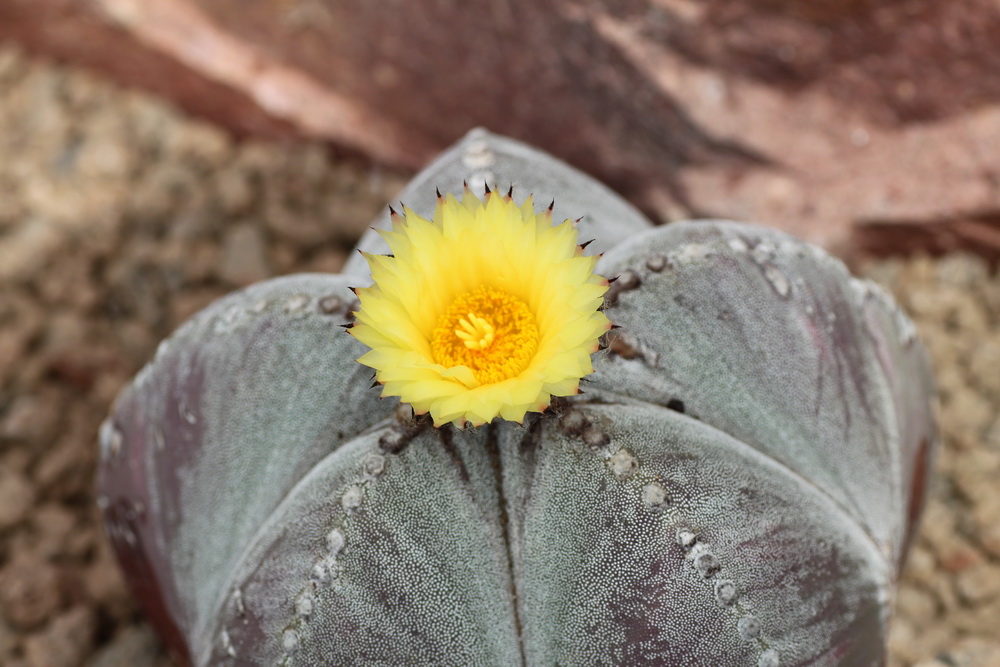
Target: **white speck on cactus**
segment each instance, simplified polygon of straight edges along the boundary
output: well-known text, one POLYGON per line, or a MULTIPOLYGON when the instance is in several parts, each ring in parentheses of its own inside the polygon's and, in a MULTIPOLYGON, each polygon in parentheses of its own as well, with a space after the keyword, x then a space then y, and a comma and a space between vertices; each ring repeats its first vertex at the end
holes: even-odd
POLYGON ((605 446, 610 443, 610 437, 601 428, 596 425, 588 425, 582 434, 582 439, 585 445, 592 450, 597 450, 605 446))
POLYGON ((346 539, 344 533, 338 528, 334 528, 327 534, 326 541, 327 548, 331 555, 337 555, 343 550, 346 544, 346 539))
POLYGON ((193 411, 189 408, 183 400, 178 402, 177 408, 179 416, 187 423, 194 426, 197 422, 197 417, 193 411))
POLYGON ((668 497, 666 489, 660 484, 656 482, 652 482, 643 486, 641 493, 642 502, 648 507, 655 509, 661 508, 666 505, 668 501, 668 497))
POLYGON ((741 638, 745 641, 750 641, 755 639, 760 635, 761 627, 759 620, 754 616, 748 615, 740 618, 737 623, 737 629, 741 638))
POLYGON ((100 450, 103 459, 116 459, 121 455, 124 447, 124 437, 120 430, 115 426, 111 419, 106 419, 101 425, 99 435, 100 450))
POLYGON ((227 629, 223 628, 220 634, 220 644, 224 653, 230 657, 236 657, 237 653, 233 645, 227 629))
POLYGON ((651 271, 657 273, 663 271, 667 264, 667 258, 661 254, 653 254, 648 257, 646 261, 646 267, 651 271))
POLYGON ((730 580, 718 580, 715 586, 715 596, 719 603, 727 606, 733 604, 736 600, 738 593, 737 588, 734 582, 730 580))
POLYGON ((364 477, 371 480, 378 478, 385 471, 386 461, 383 455, 373 453, 368 455, 363 462, 362 466, 364 477))
POLYGON ((733 252, 742 253, 749 251, 749 247, 743 239, 738 237, 733 237, 735 238, 730 238, 726 243, 733 252))
POLYGON ((314 564, 311 575, 313 581, 322 586, 326 586, 330 584, 332 579, 331 566, 333 564, 326 556, 314 564))
POLYGON ((691 549, 696 544, 697 540, 696 534, 689 530, 685 529, 681 529, 677 531, 676 540, 679 545, 685 549, 691 549))
POLYGON ((303 312, 308 306, 310 302, 310 297, 304 294, 292 295, 287 299, 284 305, 284 313, 293 314, 303 312))
POLYGON ((703 577, 708 578, 712 576, 720 569, 721 565, 717 557, 712 553, 708 551, 704 551, 696 556, 694 560, 695 567, 703 577))
POLYGON ((290 655, 295 653, 300 648, 300 636, 294 629, 286 629, 282 635, 282 646, 285 652, 290 655))
POLYGON ((682 264, 695 262, 703 260, 713 254, 713 250, 710 246, 700 243, 687 243, 682 245, 671 253, 671 261, 678 264, 682 264))
POLYGON ((312 615, 314 608, 314 601, 311 588, 308 588, 301 593, 296 600, 295 605, 295 610, 297 615, 304 619, 308 619, 312 615))
POLYGON ((787 298, 791 290, 791 286, 788 277, 774 264, 768 262, 762 265, 764 275, 775 291, 781 298, 787 298))
POLYGON ((239 588, 235 588, 231 594, 230 601, 233 613, 240 617, 245 616, 246 610, 242 592, 239 588))
POLYGON ((608 460, 608 464, 613 474, 619 478, 626 478, 634 475, 638 467, 638 462, 634 456, 626 449, 621 449, 611 455, 608 460))
POLYGON ((351 485, 344 493, 341 500, 343 508, 349 513, 356 512, 362 504, 364 493, 363 487, 359 485, 351 485))
POLYGON ((318 307, 321 313, 328 315, 337 313, 342 309, 344 304, 342 299, 336 295, 328 295, 318 300, 318 307))
POLYGON ((779 655, 777 651, 773 649, 767 649, 762 653, 758 662, 758 667, 779 667, 780 663, 779 655))

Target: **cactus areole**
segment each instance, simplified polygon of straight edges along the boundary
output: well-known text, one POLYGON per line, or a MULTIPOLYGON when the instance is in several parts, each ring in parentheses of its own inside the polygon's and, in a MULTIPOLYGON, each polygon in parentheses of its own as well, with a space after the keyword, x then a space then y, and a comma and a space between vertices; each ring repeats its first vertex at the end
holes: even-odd
POLYGON ((825 252, 774 230, 724 221, 691 221, 658 227, 594 180, 523 144, 477 129, 415 177, 401 197, 410 207, 380 218, 342 275, 301 274, 259 283, 216 302, 181 326, 119 397, 101 432, 100 502, 110 537, 134 592, 179 660, 194 665, 882 665, 897 576, 914 532, 937 440, 929 364, 909 320, 878 286, 854 278, 825 252), (514 183, 514 192, 535 193, 518 203, 510 193, 476 196, 485 183, 514 183), (556 206, 536 211, 534 202, 552 199, 556 206))

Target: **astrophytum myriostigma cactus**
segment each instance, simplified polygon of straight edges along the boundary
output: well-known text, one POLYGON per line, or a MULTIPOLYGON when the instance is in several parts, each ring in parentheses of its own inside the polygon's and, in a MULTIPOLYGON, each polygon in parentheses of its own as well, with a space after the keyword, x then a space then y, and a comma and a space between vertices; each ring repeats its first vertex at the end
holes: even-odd
MULTIPOLYGON (((581 394, 554 401, 543 415, 529 413, 523 424, 497 419, 479 428, 435 427, 394 399, 380 399, 369 369, 355 361, 368 349, 343 330, 357 309, 350 286, 367 285, 369 271, 360 255, 339 275, 297 275, 261 283, 224 298, 182 325, 119 398, 101 433, 100 501, 120 562, 153 623, 180 658, 196 665, 876 665, 882 663, 896 580, 920 511, 936 437, 927 360, 911 324, 880 288, 849 276, 842 264, 817 248, 770 229, 704 220, 654 227, 606 188, 554 159, 513 141, 476 130, 415 178, 400 198, 423 216, 433 211, 436 187, 444 193, 508 182, 543 205, 555 198, 555 220, 581 217, 579 237, 596 239, 586 252, 602 254, 596 273, 616 279, 605 295, 604 313, 613 323, 581 394)), ((373 233, 360 246, 373 254, 388 251, 373 233)))

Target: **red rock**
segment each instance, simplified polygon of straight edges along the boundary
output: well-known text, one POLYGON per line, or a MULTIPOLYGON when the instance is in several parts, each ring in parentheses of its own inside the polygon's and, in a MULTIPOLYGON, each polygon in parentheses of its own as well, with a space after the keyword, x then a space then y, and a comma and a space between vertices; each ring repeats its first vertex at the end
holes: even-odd
POLYGON ((69 5, 65 0, 39 0, 49 21, 30 20, 26 0, 5 0, 28 42, 97 64, 128 82, 143 84, 232 127, 248 128, 247 117, 268 118, 303 135, 328 139, 385 162, 416 167, 477 124, 531 143, 591 172, 661 219, 702 215, 768 222, 836 250, 955 246, 1000 256, 1000 231, 991 212, 1000 209, 989 147, 1000 128, 1000 71, 993 46, 1000 37, 1000 10, 990 0, 918 1, 904 3, 717 0, 544 1, 512 0, 483 7, 461 2, 403 3, 391 10, 365 0, 313 0, 293 4, 278 0, 97 0, 114 29, 88 14, 68 29, 69 5), (80 48, 87 31, 136 54, 128 71, 80 48), (855 239, 850 230, 861 222, 865 228, 855 239))
POLYGON ((951 572, 962 572, 970 568, 977 566, 982 563, 983 557, 980 552, 968 546, 959 546, 949 552, 942 555, 941 566, 944 569, 951 572))
POLYGON ((81 3, 74 0, 0 0, 0 41, 16 41, 31 51, 94 68, 122 83, 167 96, 192 113, 211 119, 240 133, 277 138, 294 136, 295 128, 265 112, 238 90, 210 79, 146 44, 138 37, 115 26, 90 3, 81 3))

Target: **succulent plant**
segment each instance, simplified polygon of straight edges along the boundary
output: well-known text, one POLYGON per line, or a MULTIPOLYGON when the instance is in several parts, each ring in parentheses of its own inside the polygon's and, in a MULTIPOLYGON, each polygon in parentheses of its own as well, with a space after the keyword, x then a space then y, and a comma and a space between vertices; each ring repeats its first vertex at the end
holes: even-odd
MULTIPOLYGON (((928 362, 911 324, 882 289, 850 276, 842 263, 817 248, 774 230, 722 221, 681 222, 657 227, 599 183, 528 146, 477 130, 414 178, 400 198, 425 216, 434 206, 435 192, 507 182, 545 202, 555 197, 555 218, 584 216, 578 226, 603 276, 618 277, 605 296, 604 314, 614 323, 581 394, 552 401, 547 411, 518 423, 498 419, 477 428, 435 427, 395 399, 381 399, 368 369, 355 361, 368 349, 342 330, 358 308, 350 287, 371 279, 362 257, 350 261, 343 275, 295 275, 257 284, 217 301, 183 325, 123 392, 101 431, 100 500, 108 531, 127 577, 153 623, 181 660, 197 665, 874 665, 882 663, 896 580, 918 519, 936 440, 928 362)), ((387 252, 372 232, 359 243, 365 252, 387 252)))

